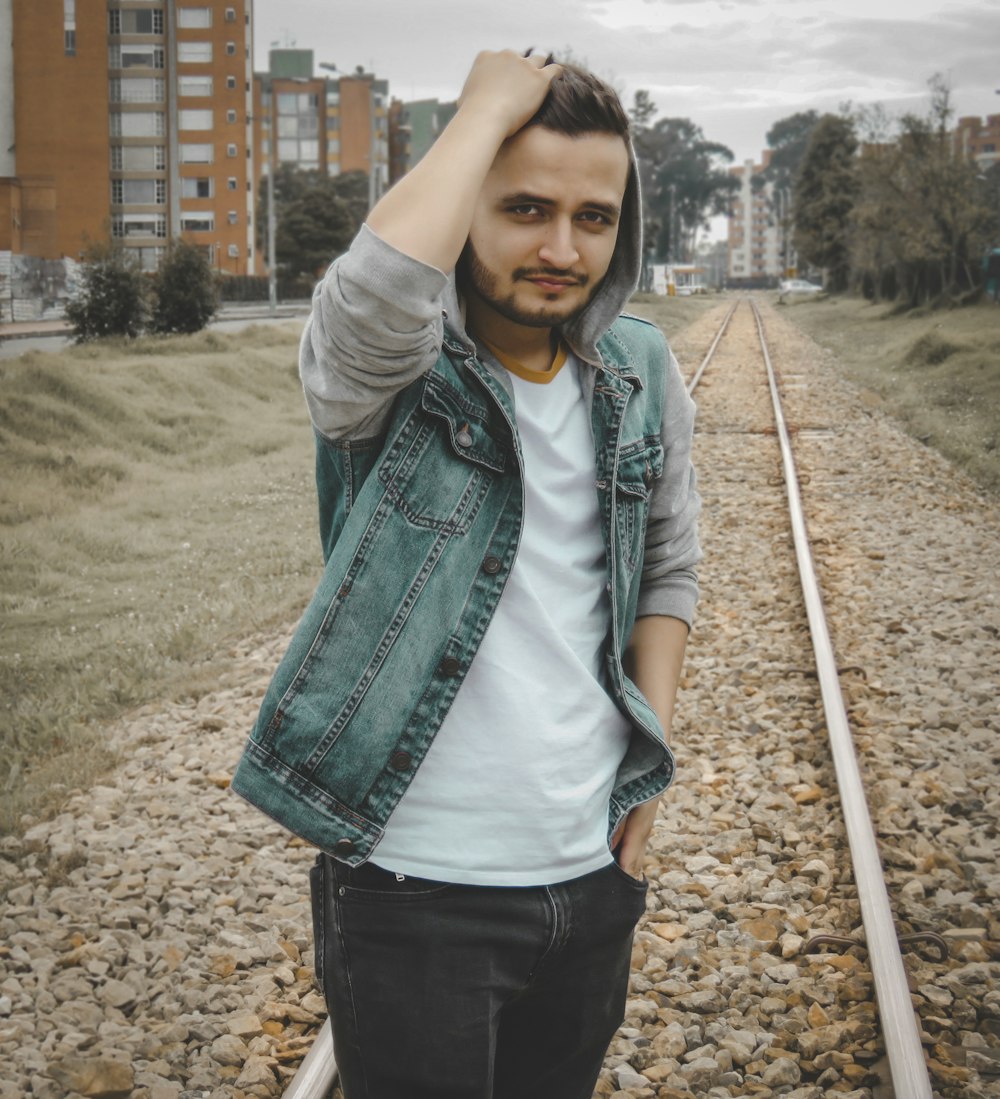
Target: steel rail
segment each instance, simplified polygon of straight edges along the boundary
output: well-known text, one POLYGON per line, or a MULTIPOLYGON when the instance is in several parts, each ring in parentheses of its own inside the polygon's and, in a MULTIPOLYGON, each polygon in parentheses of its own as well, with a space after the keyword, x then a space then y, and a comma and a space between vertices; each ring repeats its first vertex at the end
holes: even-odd
POLYGON ((855 876, 867 946, 893 1088, 899 1099, 932 1099, 932 1090, 879 854, 838 677, 837 666, 816 577, 789 436, 759 309, 750 301, 766 368, 781 452, 794 543, 822 695, 823 705, 855 876))
POLYGON ((714 355, 717 348, 727 329, 729 324, 739 305, 739 298, 730 308, 703 359, 687 386, 689 396, 694 393, 708 364, 714 355))
POLYGON ((338 1071, 334 1054, 331 1023, 328 1017, 324 1022, 311 1047, 292 1080, 291 1084, 283 1093, 283 1099, 327 1099, 336 1080, 338 1071))

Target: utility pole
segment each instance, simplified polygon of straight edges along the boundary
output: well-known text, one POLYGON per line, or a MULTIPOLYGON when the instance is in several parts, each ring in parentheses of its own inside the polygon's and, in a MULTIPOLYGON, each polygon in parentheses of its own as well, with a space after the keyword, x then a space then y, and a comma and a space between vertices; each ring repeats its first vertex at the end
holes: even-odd
POLYGON ((276 156, 275 147, 277 138, 276 111, 276 99, 272 84, 271 91, 269 141, 267 202, 268 224, 267 242, 268 258, 268 284, 269 310, 272 314, 276 314, 277 302, 276 242, 275 185, 276 156))

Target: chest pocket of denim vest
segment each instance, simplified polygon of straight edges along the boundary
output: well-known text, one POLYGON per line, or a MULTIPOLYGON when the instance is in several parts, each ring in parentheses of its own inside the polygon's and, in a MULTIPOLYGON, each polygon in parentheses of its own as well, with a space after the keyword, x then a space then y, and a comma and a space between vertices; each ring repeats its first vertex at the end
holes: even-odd
POLYGON ((487 410, 441 382, 432 373, 425 382, 420 401, 390 444, 379 466, 378 476, 388 496, 407 520, 414 525, 454 534, 465 534, 493 475, 505 472, 508 452, 487 430, 487 410))
POLYGON ((634 569, 642 558, 650 498, 654 483, 662 475, 664 458, 662 445, 647 438, 625 445, 620 452, 615 487, 616 523, 623 561, 630 570, 634 569))

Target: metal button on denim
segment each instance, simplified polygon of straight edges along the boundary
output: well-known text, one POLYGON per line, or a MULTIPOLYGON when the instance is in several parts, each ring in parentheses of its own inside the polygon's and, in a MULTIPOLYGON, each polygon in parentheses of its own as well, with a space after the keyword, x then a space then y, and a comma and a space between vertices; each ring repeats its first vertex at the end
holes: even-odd
POLYGON ((454 676, 459 672, 461 665, 457 658, 450 656, 443 658, 438 667, 440 674, 444 676, 454 676))
POLYGON ((389 763, 392 768, 397 771, 404 771, 410 768, 412 763, 412 759, 409 753, 403 750, 396 750, 390 757, 389 763))
POLYGON ((487 555, 484 560, 482 566, 483 571, 488 574, 493 575, 499 572, 502 566, 502 562, 499 557, 492 555, 487 555))
POLYGON ((473 441, 472 437, 468 430, 463 428, 456 435, 456 443, 463 448, 467 448, 471 446, 473 441))
POLYGON ((334 853, 339 856, 344 857, 348 856, 354 853, 355 849, 355 845, 353 841, 344 837, 336 843, 334 847, 334 853))

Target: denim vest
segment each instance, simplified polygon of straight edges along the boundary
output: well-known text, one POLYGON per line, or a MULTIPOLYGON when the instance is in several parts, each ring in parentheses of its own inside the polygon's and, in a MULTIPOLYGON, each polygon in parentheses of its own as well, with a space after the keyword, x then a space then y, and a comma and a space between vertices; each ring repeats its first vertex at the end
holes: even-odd
MULTIPOLYGON (((266 693, 261 710, 231 785, 236 792, 295 833, 346 863, 365 862, 447 713, 492 617, 518 549, 523 515, 522 468, 512 399, 500 381, 446 329, 441 354, 431 370, 397 397, 385 432, 374 439, 333 442, 317 434, 317 481, 326 569, 266 693)), ((607 690, 634 727, 629 747, 617 774, 609 811, 608 835, 631 807, 660 793, 672 780, 675 764, 654 711, 622 669, 622 656, 635 620, 651 486, 663 471, 662 423, 664 348, 660 331, 643 320, 623 316, 598 342, 602 365, 583 368, 596 452, 596 485, 607 563, 611 618, 604 656, 607 690)))

